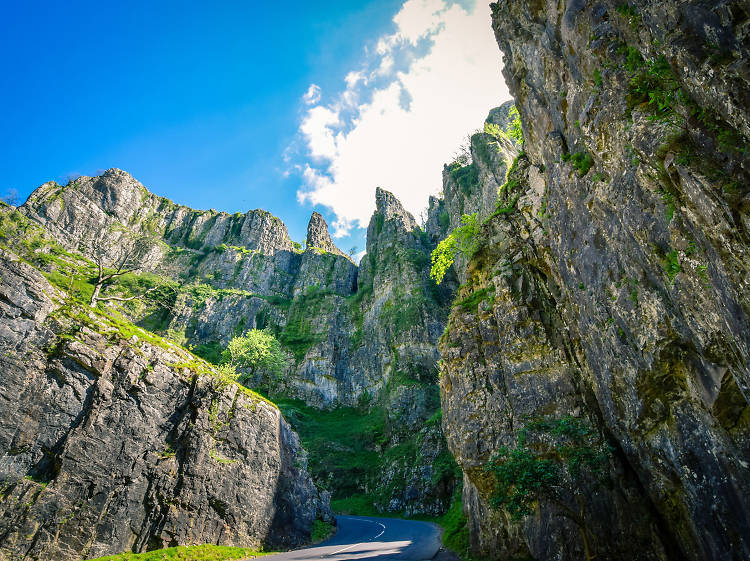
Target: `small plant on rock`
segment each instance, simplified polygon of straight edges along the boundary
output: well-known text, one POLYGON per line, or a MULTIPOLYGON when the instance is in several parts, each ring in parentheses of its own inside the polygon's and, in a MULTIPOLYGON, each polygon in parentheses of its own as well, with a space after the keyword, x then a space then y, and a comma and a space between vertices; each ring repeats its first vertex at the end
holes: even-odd
POLYGON ((493 509, 507 511, 513 519, 519 520, 533 513, 536 503, 546 501, 556 506, 560 513, 578 526, 582 540, 587 561, 594 559, 595 555, 591 549, 586 510, 587 492, 599 485, 606 479, 612 449, 596 431, 583 420, 569 416, 556 419, 542 418, 529 421, 519 432, 515 448, 501 447, 484 469, 494 476, 495 486, 490 502, 493 509))
POLYGON ((446 273, 453 263, 457 254, 461 254, 469 258, 475 253, 478 247, 477 235, 479 227, 478 213, 474 213, 470 215, 464 214, 461 219, 462 225, 456 228, 450 235, 440 242, 435 250, 431 253, 431 267, 430 276, 437 284, 441 283, 446 273))

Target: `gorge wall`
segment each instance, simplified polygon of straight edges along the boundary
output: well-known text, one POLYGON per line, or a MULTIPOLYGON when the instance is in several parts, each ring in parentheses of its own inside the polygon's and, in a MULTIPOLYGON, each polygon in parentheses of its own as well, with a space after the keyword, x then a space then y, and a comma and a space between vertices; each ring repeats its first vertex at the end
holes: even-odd
POLYGON ((749 152, 748 9, 743 2, 597 1, 534 2, 505 0, 492 4, 492 23, 506 64, 504 73, 521 115, 525 142, 494 215, 481 224, 479 249, 470 260, 441 344, 443 425, 449 445, 464 473, 464 505, 468 516, 472 552, 489 558, 580 559, 744 559, 750 556, 750 505, 748 371, 748 192, 749 152), (518 521, 490 506, 497 487, 486 467, 503 446, 512 450, 528 420, 572 416, 585 420, 611 447, 605 486, 590 480, 537 502, 533 514, 518 521))
POLYGON ((288 547, 309 542, 312 523, 318 519, 331 520, 328 495, 318 493, 306 469, 307 456, 276 406, 220 374, 184 350, 113 315, 77 304, 71 294, 50 283, 43 273, 50 256, 71 264, 82 258, 64 251, 12 210, 0 209, 0 278, 0 362, 3 382, 0 391, 0 559, 78 559, 129 551, 136 552, 174 545, 208 543, 254 547, 288 547))
MULTIPOLYGON (((83 546, 100 553, 106 538, 125 550, 201 540, 236 544, 239 530, 257 539, 299 544, 314 517, 326 517, 325 496, 314 490, 295 436, 274 406, 232 384, 180 345, 214 363, 231 338, 258 327, 272 330, 289 356, 289 367, 279 381, 258 374, 253 383, 277 395, 284 414, 300 431, 319 411, 366 416, 364 465, 338 467, 315 459, 314 484, 342 494, 334 479, 347 474, 346 493, 363 493, 380 512, 438 515, 446 511, 459 484, 452 455, 460 467, 471 556, 490 559, 569 559, 738 560, 750 557, 750 388, 748 303, 748 177, 750 162, 749 10, 741 1, 503 1, 492 4, 492 22, 523 128, 523 143, 509 135, 512 103, 491 110, 483 130, 471 136, 470 156, 444 166, 442 197, 432 197, 423 229, 390 192, 379 188, 367 235, 367 251, 358 267, 333 244, 322 216, 312 213, 304 248, 290 239, 283 222, 262 210, 233 214, 189 209, 156 196, 121 169, 39 188, 18 211, 4 210, 4 237, 26 218, 55 241, 22 236, 4 249, 1 338, 9 383, 6 396, 21 395, 1 420, 4 552, 69 553, 83 546), (515 519, 497 504, 498 480, 487 467, 503 452, 525 441, 528 423, 560 419, 582 422, 606 449, 602 478, 565 479, 552 496, 534 501, 531 514, 515 519), (127 297, 153 287, 151 296, 83 315, 70 301, 84 301, 90 292, 91 260, 105 254, 112 264, 140 238, 150 242, 137 270, 105 294, 127 297), (459 255, 439 286, 430 279, 430 254, 440 242, 476 213, 475 251, 459 255), (216 488, 279 514, 234 526, 238 510, 208 488, 216 488), (265 469, 244 482, 236 475, 263 456, 265 469), (141 418, 145 442, 115 420, 141 418), (206 529, 197 536, 184 512, 199 513, 206 529), (113 439, 127 443, 115 458, 106 443, 113 439), (250 497, 244 483, 267 491, 250 497), (137 523, 113 527, 127 515, 137 523), (28 423, 42 415, 44 430, 28 423), (82 454, 83 442, 97 453, 82 454), (135 502, 147 507, 133 516, 135 502)), ((315 450, 329 458, 353 453, 342 444, 328 441, 315 450)), ((554 433, 532 445, 554 444, 554 433)))
MULTIPOLYGON (((437 342, 444 328, 453 287, 437 287, 427 278, 433 242, 391 193, 377 189, 376 208, 368 229, 367 252, 359 268, 333 244, 322 216, 313 212, 308 228, 305 249, 291 241, 283 222, 262 210, 233 215, 211 211, 194 211, 153 195, 126 172, 113 169, 96 178, 82 177, 63 187, 53 183, 42 185, 19 210, 67 249, 95 259, 101 255, 112 266, 137 243, 145 239, 149 246, 137 262, 137 272, 103 292, 103 296, 129 298, 157 285, 155 294, 115 306, 133 322, 214 362, 232 338, 255 328, 272 330, 288 355, 288 366, 280 380, 269 381, 261 371, 251 384, 277 395, 284 402, 295 397, 318 409, 353 408, 377 418, 375 434, 363 435, 373 452, 386 450, 363 474, 341 473, 336 470, 312 472, 317 484, 330 489, 338 499, 345 488, 366 494, 381 511, 440 515, 449 507, 458 482, 439 422, 425 423, 439 413, 439 390, 437 384, 437 342)), ((287 405, 293 421, 296 404, 287 405)), ((342 444, 331 442, 329 454, 342 444)), ((83 270, 73 274, 85 282, 83 270)))

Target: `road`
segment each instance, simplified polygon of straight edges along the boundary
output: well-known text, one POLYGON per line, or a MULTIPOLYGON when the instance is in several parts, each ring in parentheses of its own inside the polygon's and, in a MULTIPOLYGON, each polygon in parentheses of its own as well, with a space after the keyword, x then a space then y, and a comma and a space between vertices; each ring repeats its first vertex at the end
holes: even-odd
POLYGON ((406 520, 357 516, 337 516, 338 532, 331 538, 313 547, 262 557, 263 561, 320 561, 375 560, 423 561, 432 559, 440 547, 439 529, 434 524, 406 520))

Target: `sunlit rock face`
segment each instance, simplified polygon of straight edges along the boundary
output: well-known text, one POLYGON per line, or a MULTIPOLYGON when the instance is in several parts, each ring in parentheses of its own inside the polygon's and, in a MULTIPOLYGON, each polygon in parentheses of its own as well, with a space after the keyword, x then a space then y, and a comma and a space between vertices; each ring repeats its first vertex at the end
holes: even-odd
POLYGON ((65 311, 66 295, 51 286, 40 272, 5 250, 0 258, 0 361, 2 382, 0 389, 0 477, 2 492, 0 508, 0 559, 79 559, 130 551, 138 552, 172 545, 210 543, 251 547, 300 545, 309 540, 313 520, 331 518, 327 497, 319 494, 307 473, 306 456, 297 438, 276 407, 246 390, 198 368, 189 353, 165 342, 157 344, 134 335, 129 338, 91 315, 85 323, 65 311))
MULTIPOLYGON (((335 246, 322 215, 313 212, 308 227, 305 248, 291 241, 282 222, 260 209, 237 215, 188 209, 154 195, 124 171, 111 169, 98 178, 81 178, 64 187, 47 183, 34 192, 20 210, 68 249, 80 251, 92 258, 103 253, 109 266, 136 240, 145 238, 153 244, 136 269, 170 284, 169 297, 157 307, 135 303, 125 311, 134 322, 200 352, 210 349, 215 360, 231 339, 252 329, 269 329, 278 337, 288 357, 287 367, 275 390, 326 410, 344 405, 382 409, 386 432, 382 438, 385 449, 418 437, 419 445, 404 447, 410 457, 393 459, 376 481, 362 485, 363 490, 377 487, 379 508, 388 511, 440 515, 448 508, 457 481, 454 474, 433 469, 434 459, 448 456, 439 423, 424 427, 439 407, 437 380, 437 342, 446 322, 451 289, 437 289, 429 278, 429 255, 434 245, 393 194, 381 189, 376 192, 377 209, 372 220, 366 254, 361 268, 335 246)), ((259 371, 251 384, 264 385, 264 373, 259 371)))
POLYGON ((464 498, 473 552, 500 560, 512 554, 542 559, 581 559, 588 553, 602 559, 743 559, 750 556, 750 452, 748 282, 747 190, 750 161, 748 118, 748 10, 742 2, 605 1, 553 3, 507 0, 492 4, 492 23, 506 63, 505 74, 522 118, 525 143, 513 175, 520 196, 513 211, 492 216, 480 229, 481 247, 465 270, 465 280, 441 343, 443 426, 450 446, 465 474, 464 498), (615 448, 609 462, 608 486, 585 485, 576 491, 586 504, 586 544, 580 527, 552 500, 540 500, 533 515, 518 523, 489 508, 495 482, 483 468, 501 446, 512 446, 527 417, 578 416, 602 433, 615 448))

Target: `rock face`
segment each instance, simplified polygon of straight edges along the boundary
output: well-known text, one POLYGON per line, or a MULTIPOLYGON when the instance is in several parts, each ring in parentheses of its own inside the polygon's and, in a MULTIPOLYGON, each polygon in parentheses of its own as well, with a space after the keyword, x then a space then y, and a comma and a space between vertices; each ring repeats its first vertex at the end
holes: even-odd
POLYGON ((326 497, 320 497, 307 472, 305 452, 276 407, 233 382, 224 381, 178 347, 142 332, 127 336, 104 317, 72 308, 65 294, 53 287, 37 270, 3 249, 0 258, 0 368, 2 372, 0 420, 0 559, 76 559, 183 544, 208 543, 243 546, 294 546, 308 541, 313 520, 331 517, 326 497))
MULTIPOLYGON (((81 251, 93 259, 103 247, 113 262, 119 254, 113 249, 147 236, 153 246, 139 264, 141 271, 159 275, 171 291, 160 303, 134 303, 126 312, 133 321, 209 357, 217 355, 232 338, 254 328, 271 329, 289 354, 289 367, 276 390, 319 408, 353 407, 365 405, 385 410, 385 447, 401 446, 408 459, 396 454, 379 482, 362 482, 362 490, 377 488, 380 509, 439 515, 448 508, 456 481, 452 472, 441 475, 431 468, 434 458, 446 459, 447 452, 440 427, 435 423, 426 428, 424 424, 439 408, 437 381, 437 341, 445 326, 452 288, 437 289, 428 278, 429 256, 434 244, 392 194, 380 188, 376 194, 377 209, 368 229, 367 253, 360 268, 334 245, 323 217, 315 212, 310 219, 305 250, 293 245, 282 222, 261 210, 238 215, 188 209, 153 195, 124 171, 110 170, 98 178, 82 178, 64 187, 48 183, 39 188, 19 210, 46 229, 64 248, 81 251), (418 437, 420 445, 405 444, 418 437)), ((258 371, 256 384, 263 384, 263 373, 258 371)))
POLYGON ((443 425, 450 448, 464 472, 464 506, 469 518, 472 551, 494 559, 527 555, 540 560, 585 558, 581 528, 562 513, 558 503, 583 498, 590 554, 603 559, 646 559, 737 560, 750 557, 750 449, 748 283, 748 99, 748 11, 742 2, 611 1, 546 3, 504 0, 492 5, 494 30, 506 61, 505 74, 523 120, 524 150, 509 178, 518 197, 511 208, 490 216, 480 229, 480 249, 470 262, 441 344, 443 425), (496 485, 484 468, 501 446, 513 447, 526 418, 573 415, 588 422, 613 445, 606 486, 584 485, 555 500, 540 500, 534 514, 517 523, 489 507, 496 485))

